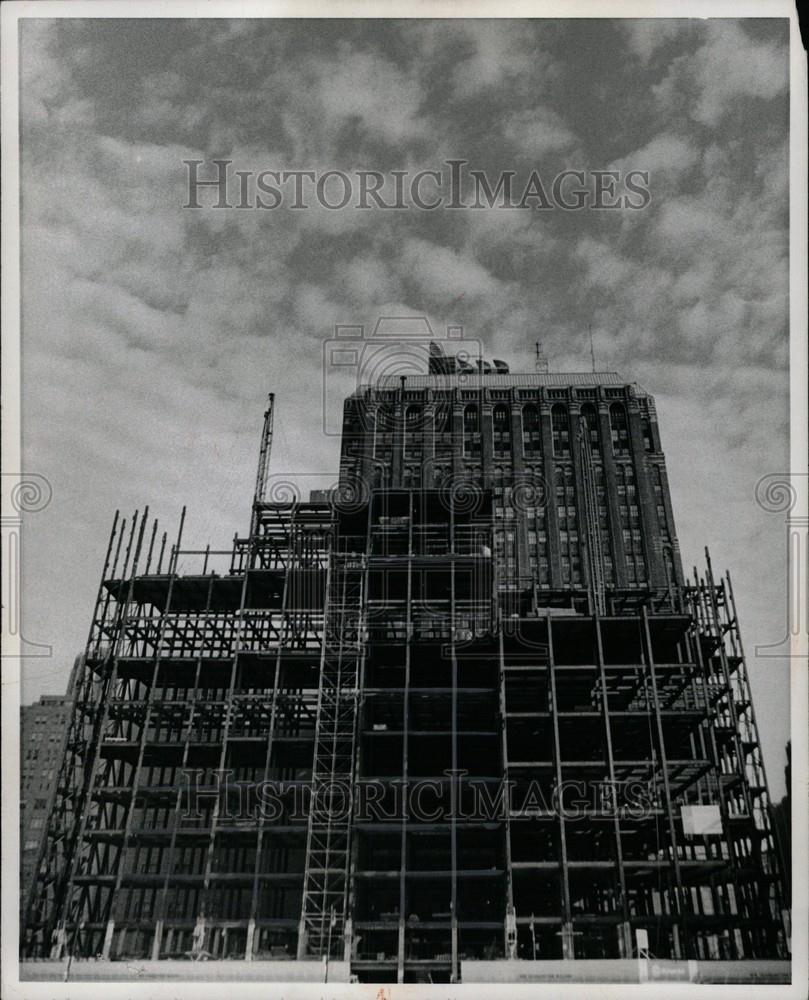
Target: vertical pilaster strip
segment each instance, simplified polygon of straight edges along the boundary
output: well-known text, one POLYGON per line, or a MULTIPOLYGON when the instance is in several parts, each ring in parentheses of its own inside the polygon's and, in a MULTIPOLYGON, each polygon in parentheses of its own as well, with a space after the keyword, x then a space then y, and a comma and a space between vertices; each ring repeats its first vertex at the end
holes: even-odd
POLYGON ((556 464, 554 457, 551 423, 551 408, 549 403, 543 399, 539 404, 540 426, 542 442, 542 456, 545 480, 547 485, 547 516, 546 525, 551 588, 559 590, 562 586, 560 558, 560 542, 555 480, 556 464))
POLYGON ((615 463, 612 447, 612 432, 609 413, 609 403, 600 399, 598 406, 599 431, 602 443, 603 459, 610 537, 613 554, 613 565, 615 586, 620 589, 627 588, 626 557, 623 541, 615 463))
POLYGON ((492 480, 494 463, 493 444, 493 411, 491 403, 488 399, 485 390, 481 390, 481 399, 479 421, 481 445, 480 456, 482 475, 482 483, 485 488, 490 487, 492 480))
POLYGON ((635 471, 635 480, 646 565, 648 585, 653 588, 665 589, 667 583, 662 551, 661 537, 656 514, 656 507, 649 480, 648 464, 644 447, 640 421, 639 407, 637 399, 627 399, 626 407, 632 459, 635 471))

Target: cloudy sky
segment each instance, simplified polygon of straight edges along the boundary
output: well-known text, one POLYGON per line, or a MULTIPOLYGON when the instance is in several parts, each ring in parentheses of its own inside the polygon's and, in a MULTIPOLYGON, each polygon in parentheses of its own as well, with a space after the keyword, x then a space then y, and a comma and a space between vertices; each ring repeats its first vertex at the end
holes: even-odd
POLYGON ((781 795, 789 684, 784 661, 753 657, 754 646, 778 642, 785 632, 784 521, 754 503, 755 482, 787 464, 787 122, 787 21, 178 21, 28 20, 22 30, 23 240, 23 418, 25 467, 51 481, 54 501, 27 524, 24 545, 24 634, 53 647, 53 657, 25 663, 24 700, 62 689, 73 657, 84 645, 113 511, 149 507, 173 533, 182 504, 189 505, 186 541, 221 545, 246 528, 265 393, 277 394, 273 472, 334 472, 338 439, 323 433, 323 347, 337 323, 372 325, 379 315, 427 315, 437 330, 455 323, 516 369, 531 370, 533 342, 542 338, 554 371, 587 370, 591 327, 598 365, 636 380, 656 397, 685 565, 694 565, 708 542, 716 565, 733 570, 772 789, 781 795), (647 170, 652 201, 644 211, 470 211, 186 210, 186 159, 233 159, 235 170, 435 170, 453 156, 490 173, 537 170, 548 184, 559 170, 647 170))

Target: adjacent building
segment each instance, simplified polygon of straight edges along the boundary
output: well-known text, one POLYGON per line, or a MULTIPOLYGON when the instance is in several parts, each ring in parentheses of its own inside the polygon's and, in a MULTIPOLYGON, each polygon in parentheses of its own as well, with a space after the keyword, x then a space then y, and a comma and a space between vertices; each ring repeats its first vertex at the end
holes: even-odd
POLYGON ((63 695, 42 695, 37 702, 20 708, 20 842, 21 846, 20 885, 21 907, 25 907, 31 889, 33 877, 49 820, 50 811, 57 784, 57 779, 65 754, 65 739, 72 710, 72 682, 76 669, 75 664, 67 692, 63 695))

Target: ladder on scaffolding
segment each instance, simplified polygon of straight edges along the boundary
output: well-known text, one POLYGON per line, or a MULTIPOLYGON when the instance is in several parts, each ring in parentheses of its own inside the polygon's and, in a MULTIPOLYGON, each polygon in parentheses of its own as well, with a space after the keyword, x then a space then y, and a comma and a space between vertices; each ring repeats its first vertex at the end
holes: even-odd
POLYGON ((364 643, 363 595, 365 562, 364 555, 339 553, 332 551, 330 555, 315 739, 302 909, 297 957, 335 958, 342 951, 345 931, 350 859, 350 839, 359 673, 364 643))
POLYGON ((602 541, 601 537, 595 467, 592 451, 589 427, 585 416, 580 416, 579 438, 581 445, 583 484, 584 488, 585 537, 587 550, 589 581, 595 609, 599 615, 604 615, 606 606, 602 541))

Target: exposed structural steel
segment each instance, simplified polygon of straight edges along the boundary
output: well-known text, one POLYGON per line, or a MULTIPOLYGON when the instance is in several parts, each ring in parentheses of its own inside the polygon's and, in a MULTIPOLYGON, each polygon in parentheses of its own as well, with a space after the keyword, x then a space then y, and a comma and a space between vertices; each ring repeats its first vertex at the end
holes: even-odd
POLYGON ((23 953, 35 957, 332 959, 363 981, 460 981, 475 962, 563 958, 774 958, 786 955, 788 922, 759 740, 730 578, 683 577, 653 399, 614 374, 505 374, 419 376, 361 389, 346 402, 340 487, 331 501, 272 503, 263 498, 273 410, 268 409, 250 534, 224 551, 184 549, 181 526, 172 546, 145 514, 113 525, 52 813, 24 926, 23 953))

